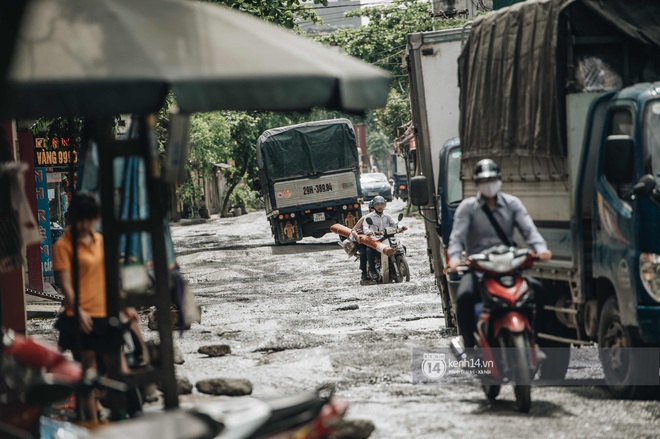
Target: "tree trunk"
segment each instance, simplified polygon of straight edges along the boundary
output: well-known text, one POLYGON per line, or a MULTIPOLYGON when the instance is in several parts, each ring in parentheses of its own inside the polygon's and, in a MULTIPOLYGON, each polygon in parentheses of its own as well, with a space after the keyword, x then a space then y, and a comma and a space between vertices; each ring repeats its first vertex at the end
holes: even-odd
POLYGON ((221 213, 222 217, 226 216, 230 197, 233 191, 236 187, 241 181, 245 175, 247 171, 249 162, 249 151, 246 147, 245 151, 246 151, 244 158, 242 167, 239 173, 239 177, 237 178, 235 182, 230 185, 224 198, 221 213))

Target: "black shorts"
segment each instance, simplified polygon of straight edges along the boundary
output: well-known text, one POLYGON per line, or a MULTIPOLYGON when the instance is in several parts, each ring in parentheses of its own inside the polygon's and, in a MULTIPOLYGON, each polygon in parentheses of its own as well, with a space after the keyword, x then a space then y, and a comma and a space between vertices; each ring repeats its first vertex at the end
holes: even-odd
POLYGON ((92 318, 93 328, 90 333, 83 332, 75 318, 61 314, 54 327, 60 331, 58 345, 62 351, 69 350, 74 351, 76 343, 76 333, 80 333, 80 349, 86 351, 93 351, 97 353, 111 353, 123 344, 123 328, 110 325, 108 318, 92 318))

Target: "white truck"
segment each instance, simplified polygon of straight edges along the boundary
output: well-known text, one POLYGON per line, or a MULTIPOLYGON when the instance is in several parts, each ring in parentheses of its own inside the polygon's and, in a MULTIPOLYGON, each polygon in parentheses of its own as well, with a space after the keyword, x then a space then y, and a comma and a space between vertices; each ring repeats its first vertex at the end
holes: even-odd
MULTIPOLYGON (((434 201, 420 207, 422 214, 427 218, 425 222, 427 241, 427 252, 439 291, 447 327, 455 327, 454 301, 457 282, 449 282, 444 270, 447 261, 445 251, 449 237, 446 229, 444 235, 441 226, 443 222, 441 196, 447 184, 443 182, 439 171, 445 143, 449 140, 458 137, 459 117, 459 95, 457 63, 465 39, 469 33, 469 27, 463 28, 410 34, 408 42, 408 67, 410 80, 413 121, 416 131, 418 166, 417 172, 427 177, 428 193, 433 194, 434 201)), ((454 174, 448 177, 457 183, 451 187, 458 193, 453 194, 453 209, 462 199, 462 189, 459 178, 461 148, 453 148, 453 166, 454 174)))

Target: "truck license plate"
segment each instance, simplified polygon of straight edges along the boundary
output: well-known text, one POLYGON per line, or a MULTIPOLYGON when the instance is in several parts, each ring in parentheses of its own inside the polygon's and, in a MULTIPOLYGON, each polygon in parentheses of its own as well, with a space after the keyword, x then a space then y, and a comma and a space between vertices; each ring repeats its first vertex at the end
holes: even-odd
POLYGON ((324 212, 319 212, 321 213, 315 213, 313 214, 313 218, 314 222, 318 222, 325 221, 325 216, 324 212))

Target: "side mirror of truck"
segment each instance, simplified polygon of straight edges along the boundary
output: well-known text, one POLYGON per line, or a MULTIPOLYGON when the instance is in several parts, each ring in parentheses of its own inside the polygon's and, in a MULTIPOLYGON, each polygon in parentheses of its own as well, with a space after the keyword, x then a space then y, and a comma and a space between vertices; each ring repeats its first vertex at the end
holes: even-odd
POLYGON ((653 194, 653 192, 656 187, 656 183, 655 179, 652 174, 648 174, 641 177, 639 181, 633 186, 633 192, 636 196, 640 196, 647 197, 653 194))
POLYGON ((403 213, 399 213, 398 218, 398 222, 400 222, 403 218, 404 217, 403 213))
POLYGON ((367 217, 366 219, 365 217, 365 222, 367 222, 367 224, 372 225, 373 225, 373 220, 371 218, 367 217))
POLYGON ((429 200, 427 181, 426 177, 422 175, 411 178, 409 184, 409 193, 412 204, 416 206, 420 206, 428 204, 429 200))
POLYGON ((617 184, 628 184, 632 182, 633 176, 634 141, 630 136, 624 135, 611 135, 607 137, 605 144, 604 169, 605 176, 610 183, 617 184))

